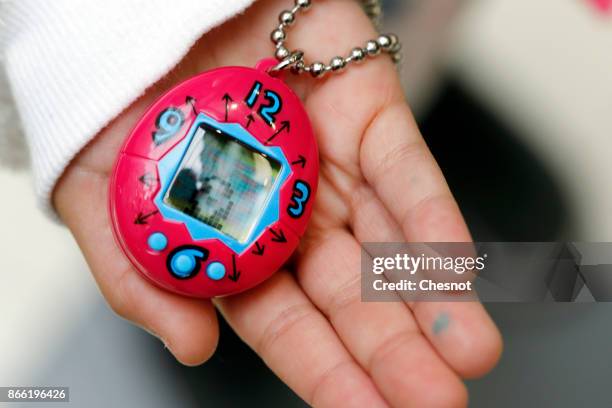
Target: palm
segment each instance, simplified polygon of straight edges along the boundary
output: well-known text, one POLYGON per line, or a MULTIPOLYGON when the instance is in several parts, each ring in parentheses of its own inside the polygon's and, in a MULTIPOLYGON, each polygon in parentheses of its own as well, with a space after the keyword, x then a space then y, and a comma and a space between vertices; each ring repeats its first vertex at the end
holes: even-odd
MULTIPOLYGON (((290 78, 290 83, 302 95, 320 143, 321 158, 320 186, 311 223, 293 264, 295 271, 281 271, 263 285, 241 295, 214 301, 221 312, 238 333, 290 387, 310 403, 322 406, 451 406, 464 404, 465 390, 458 378, 483 374, 494 364, 500 349, 499 336, 480 305, 427 303, 407 306, 403 303, 360 303, 360 241, 466 241, 470 237, 441 174, 423 142, 405 104, 392 64, 383 57, 326 81, 290 78), (451 326, 441 335, 434 335, 430 327, 441 312, 451 317, 451 326)), ((253 65, 257 59, 269 54, 268 29, 287 1, 276 0, 259 3, 245 14, 207 35, 175 70, 103 131, 76 159, 60 181, 54 195, 55 205, 80 245, 105 296, 115 311, 159 336, 179 360, 187 364, 199 364, 213 353, 219 335, 213 303, 180 297, 150 285, 129 264, 113 240, 106 207, 108 175, 126 133, 153 98, 172 83, 209 68, 222 65, 253 65)), ((297 25, 291 35, 304 49, 317 50, 325 59, 374 35, 366 17, 353 2, 333 0, 315 5, 308 24, 297 25), (334 32, 314 36, 333 25, 334 32)))

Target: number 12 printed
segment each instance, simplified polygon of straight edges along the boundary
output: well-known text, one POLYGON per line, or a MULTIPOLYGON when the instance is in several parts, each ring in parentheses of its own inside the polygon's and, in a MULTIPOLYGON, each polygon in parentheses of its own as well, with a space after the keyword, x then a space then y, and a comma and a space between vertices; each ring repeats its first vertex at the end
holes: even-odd
MULTIPOLYGON (((276 116, 282 109, 282 100, 278 94, 271 90, 263 90, 263 95, 266 103, 262 103, 258 110, 259 115, 269 126, 273 126, 276 121, 276 116)), ((256 81, 253 86, 246 99, 245 99, 247 106, 251 108, 255 106, 262 92, 262 83, 256 81)))

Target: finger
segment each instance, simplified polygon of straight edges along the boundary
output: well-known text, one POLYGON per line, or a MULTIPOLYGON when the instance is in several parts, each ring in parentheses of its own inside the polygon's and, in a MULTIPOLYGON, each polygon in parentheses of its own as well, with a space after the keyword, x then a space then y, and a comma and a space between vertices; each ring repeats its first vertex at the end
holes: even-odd
MULTIPOLYGON (((410 306, 421 330, 431 343, 452 369, 464 378, 472 378, 480 376, 491 370, 500 358, 502 347, 502 340, 499 331, 480 303, 476 302, 448 302, 444 303, 434 302, 412 302, 410 306)), ((352 204, 352 215, 351 226, 358 240, 364 242, 403 242, 402 232, 377 197, 368 186, 356 189, 355 198, 352 204)))
MULTIPOLYGON (((343 74, 321 84, 308 92, 306 102, 319 141, 322 156, 334 158, 333 165, 352 176, 364 176, 401 227, 407 239, 426 241, 464 241, 470 239, 465 223, 440 171, 421 136, 404 99, 396 69, 388 57, 382 56, 360 66, 353 65, 343 74)), ((317 50, 312 58, 326 61, 343 50, 347 50, 376 36, 376 32, 356 3, 351 1, 329 1, 310 11, 309 24, 296 25, 291 35, 302 49, 317 50), (310 31, 321 32, 320 36, 309 36, 310 31), (344 16, 341 20, 337 20, 338 15, 344 16)), ((343 195, 350 196, 354 186, 349 182, 338 187, 343 195)))
POLYGON ((421 333, 408 307, 398 297, 398 302, 376 303, 365 303, 361 301, 360 270, 360 246, 347 231, 338 230, 319 238, 318 242, 311 243, 307 250, 309 255, 303 257, 298 269, 298 279, 305 292, 322 312, 327 316, 345 345, 356 359, 370 375, 383 395, 393 406, 411 407, 465 406, 467 397, 465 388, 455 373, 444 363, 421 333))
MULTIPOLYGON (((351 176, 348 180, 364 176, 403 230, 406 239, 421 241, 470 241, 470 236, 462 217, 440 170, 422 138, 404 98, 396 69, 388 57, 382 56, 360 66, 353 65, 343 74, 322 82, 307 93, 306 104, 315 130, 319 137, 321 156, 335 159, 332 166, 351 176)), ((326 61, 343 50, 347 50, 376 36, 376 32, 356 3, 351 1, 328 1, 311 10, 308 25, 296 25, 291 34, 302 49, 317 50, 312 58, 326 61), (312 31, 321 32, 320 36, 313 37, 307 34, 312 31), (341 20, 337 20, 338 15, 344 16, 341 20)), ((350 196, 354 186, 349 182, 337 187, 343 195, 350 196)))
POLYGON ((349 224, 355 236, 359 242, 387 242, 391 243, 404 242, 404 238, 401 228, 378 197, 372 188, 364 182, 361 186, 354 188, 350 203, 350 217, 349 224))
POLYGON ((387 405, 371 381, 346 350, 327 321, 302 292, 291 275, 285 272, 279 272, 267 282, 253 290, 240 295, 216 300, 218 306, 229 323, 245 342, 251 346, 264 360, 273 371, 301 397, 311 405, 319 407, 382 407, 387 405))
POLYGON ((466 378, 477 378, 487 373, 493 368, 500 358, 502 349, 502 342, 500 333, 480 302, 417 302, 412 305, 412 309, 423 332, 448 363, 461 375, 466 378))
POLYGON ((176 295, 156 287, 147 281, 132 267, 116 244, 112 234, 106 207, 106 193, 108 180, 106 176, 85 169, 79 165, 73 165, 67 172, 60 183, 55 198, 56 207, 63 220, 73 233, 86 259, 103 294, 115 312, 159 337, 180 362, 189 365, 197 365, 208 359, 215 350, 218 339, 218 329, 215 311, 211 302, 191 299, 176 295))
POLYGON ((406 240, 418 242, 470 242, 471 238, 459 209, 440 170, 422 138, 406 104, 401 101, 381 107, 363 136, 360 154, 362 169, 364 176, 401 227, 406 240))

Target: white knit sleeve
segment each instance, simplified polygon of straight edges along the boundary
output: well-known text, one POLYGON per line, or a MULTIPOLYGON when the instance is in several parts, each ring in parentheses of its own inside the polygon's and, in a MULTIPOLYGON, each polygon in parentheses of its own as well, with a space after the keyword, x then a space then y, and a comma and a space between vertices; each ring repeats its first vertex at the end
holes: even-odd
POLYGON ((32 166, 37 195, 43 208, 51 214, 50 195, 55 184, 70 161, 90 139, 141 94, 180 61, 197 39, 210 29, 247 7, 253 0, 118 0, 92 1, 57 0, 10 0, 0 2, 0 48, 8 79, 30 150, 32 166))

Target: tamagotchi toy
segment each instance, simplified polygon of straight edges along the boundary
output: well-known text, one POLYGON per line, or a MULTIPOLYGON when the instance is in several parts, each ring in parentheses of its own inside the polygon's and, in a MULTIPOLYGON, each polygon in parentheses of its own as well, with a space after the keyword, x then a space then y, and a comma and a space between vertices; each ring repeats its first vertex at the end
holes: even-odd
POLYGON ((175 87, 159 99, 143 116, 131 133, 121 150, 110 184, 110 214, 115 235, 121 247, 134 266, 153 283, 180 294, 204 298, 234 294, 254 287, 277 271, 296 249, 310 217, 317 188, 319 167, 317 145, 309 119, 298 96, 280 79, 266 72, 278 62, 272 59, 264 61, 255 68, 225 67, 203 73, 175 87))

